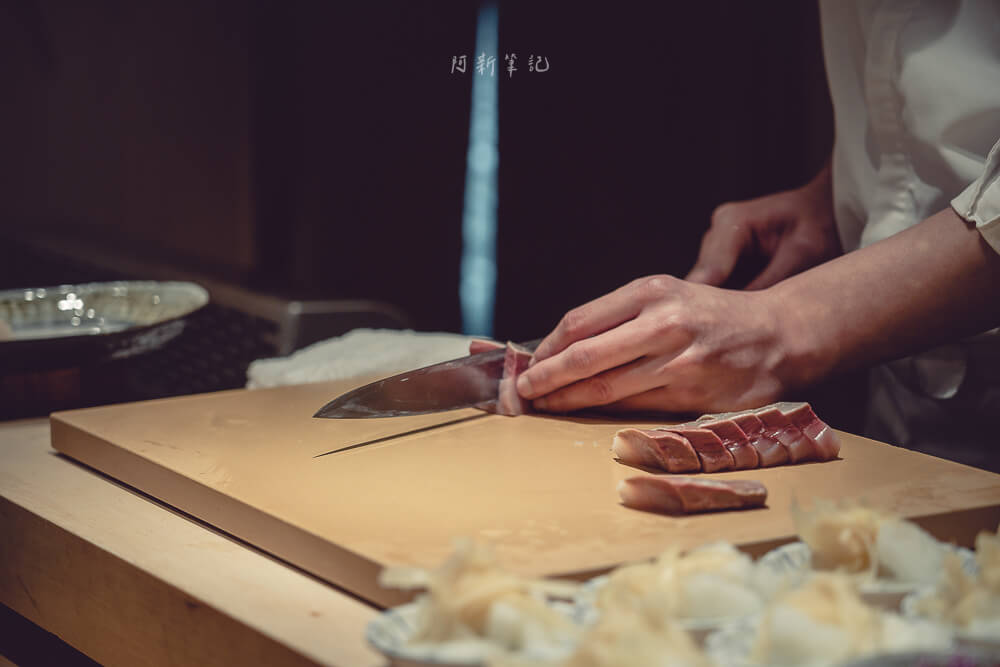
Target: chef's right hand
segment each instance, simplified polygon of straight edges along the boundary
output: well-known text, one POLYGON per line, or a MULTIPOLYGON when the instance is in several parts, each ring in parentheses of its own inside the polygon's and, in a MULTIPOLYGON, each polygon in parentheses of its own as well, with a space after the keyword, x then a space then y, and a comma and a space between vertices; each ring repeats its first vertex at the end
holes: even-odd
POLYGON ((828 164, 815 178, 803 187, 747 201, 721 204, 713 213, 710 227, 703 238, 697 262, 685 280, 721 287, 728 280, 740 257, 756 249, 768 262, 763 270, 746 285, 745 289, 762 289, 841 254, 842 250, 834 221, 830 169, 828 164))

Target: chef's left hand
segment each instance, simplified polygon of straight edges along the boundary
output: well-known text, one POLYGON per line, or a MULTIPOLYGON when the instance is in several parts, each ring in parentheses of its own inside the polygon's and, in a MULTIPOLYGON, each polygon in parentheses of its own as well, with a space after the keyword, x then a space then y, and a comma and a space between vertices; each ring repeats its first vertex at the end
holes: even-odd
POLYGON ((560 412, 598 406, 624 410, 649 410, 679 412, 704 412, 742 409, 770 403, 800 379, 800 364, 794 351, 809 347, 795 329, 794 314, 779 309, 768 289, 755 292, 732 291, 688 282, 666 275, 643 277, 567 313, 553 331, 538 345, 530 368, 520 375, 517 386, 522 397, 534 400, 535 409, 560 412))

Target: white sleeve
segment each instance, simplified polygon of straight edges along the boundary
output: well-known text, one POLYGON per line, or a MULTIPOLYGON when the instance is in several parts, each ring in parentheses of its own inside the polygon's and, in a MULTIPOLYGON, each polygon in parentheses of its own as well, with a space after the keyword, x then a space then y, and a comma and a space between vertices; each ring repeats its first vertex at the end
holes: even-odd
POLYGON ((994 250, 1000 253, 1000 141, 996 142, 988 154, 983 173, 959 195, 951 201, 951 205, 958 215, 970 223, 974 223, 984 238, 994 250))

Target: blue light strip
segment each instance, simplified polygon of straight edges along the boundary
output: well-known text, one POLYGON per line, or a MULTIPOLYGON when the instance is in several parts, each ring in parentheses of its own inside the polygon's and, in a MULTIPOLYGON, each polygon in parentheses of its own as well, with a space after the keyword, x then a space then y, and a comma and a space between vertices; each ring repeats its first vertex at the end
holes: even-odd
POLYGON ((495 2, 483 2, 479 11, 476 35, 476 51, 468 64, 472 79, 471 110, 462 232, 462 251, 459 292, 464 334, 488 337, 492 335, 497 275, 496 254, 497 206, 498 132, 497 81, 503 70, 503 60, 498 58, 498 10, 495 2), (481 55, 494 60, 493 74, 488 67, 482 75, 477 68, 478 59, 481 55))

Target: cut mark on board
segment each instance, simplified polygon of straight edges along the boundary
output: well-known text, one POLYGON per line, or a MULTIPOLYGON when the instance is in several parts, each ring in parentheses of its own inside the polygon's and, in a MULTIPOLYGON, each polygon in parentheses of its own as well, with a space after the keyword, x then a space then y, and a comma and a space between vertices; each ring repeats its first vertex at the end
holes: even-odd
POLYGON ((343 447, 323 453, 315 455, 311 458, 318 458, 333 454, 350 450, 373 444, 389 441, 404 436, 427 431, 450 425, 481 418, 489 415, 491 413, 482 413, 484 414, 464 417, 432 425, 422 427, 399 433, 393 434, 343 447))

